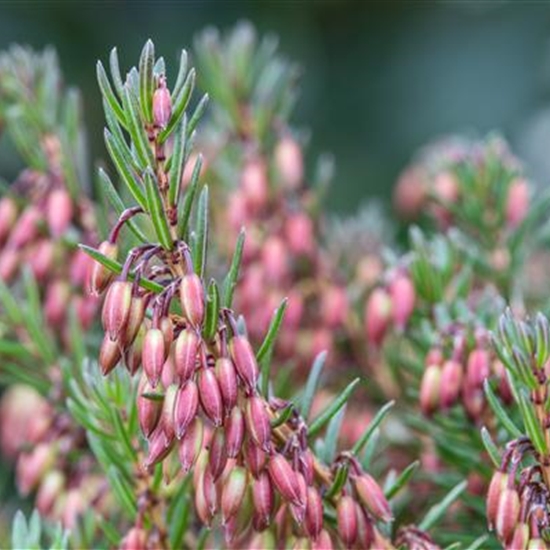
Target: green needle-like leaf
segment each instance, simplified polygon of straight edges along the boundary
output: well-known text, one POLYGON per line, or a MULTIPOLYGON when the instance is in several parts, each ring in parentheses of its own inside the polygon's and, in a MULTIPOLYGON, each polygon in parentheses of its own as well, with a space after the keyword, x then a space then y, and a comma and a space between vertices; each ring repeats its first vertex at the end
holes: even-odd
POLYGON ((187 120, 185 114, 176 130, 174 139, 173 154, 171 159, 171 163, 169 175, 169 205, 177 205, 179 197, 182 180, 185 164, 186 133, 187 120))
POLYGON ((306 383, 305 389, 301 399, 301 404, 300 408, 301 416, 307 421, 309 416, 313 400, 319 381, 322 370, 324 366, 327 355, 327 351, 323 351, 316 356, 306 383))
POLYGON ((232 304, 234 291, 237 283, 243 253, 245 238, 245 231, 243 227, 239 233, 234 251, 230 268, 224 280, 223 287, 223 300, 222 304, 224 308, 231 308, 232 304))
POLYGON ((218 325, 220 302, 219 290, 216 281, 212 279, 209 284, 207 292, 206 311, 203 333, 203 337, 207 342, 212 340, 215 336, 218 325))
POLYGON ((147 40, 140 57, 139 66, 140 94, 140 104, 144 120, 150 123, 153 123, 152 102, 154 89, 153 68, 155 63, 154 46, 153 42, 151 40, 147 40))
POLYGON ((122 126, 126 128, 128 127, 126 116, 120 104, 115 96, 105 70, 101 62, 99 60, 96 67, 97 71, 97 78, 103 97, 122 126))
POLYGON ((415 461, 404 469, 391 486, 387 488, 384 492, 387 499, 390 500, 406 485, 418 467, 420 463, 419 461, 415 461))
POLYGON ((155 176, 149 168, 144 172, 144 179, 146 191, 148 210, 160 244, 167 250, 171 250, 173 244, 169 226, 164 207, 163 201, 159 190, 158 183, 155 176))
POLYGON ((443 500, 430 508, 430 509, 424 518, 418 525, 421 530, 426 531, 430 530, 444 515, 449 507, 464 491, 467 487, 467 481, 465 480, 454 487, 446 496, 443 500))
POLYGON ((385 418, 391 408, 394 406, 395 402, 394 401, 390 401, 382 407, 371 421, 363 434, 355 444, 352 449, 353 455, 358 455, 367 443, 372 435, 381 423, 385 418))
POLYGON ((208 238, 208 201, 209 199, 208 186, 205 185, 202 190, 198 200, 196 226, 195 225, 196 244, 193 250, 193 262, 195 272, 202 278, 204 275, 206 265, 208 238))

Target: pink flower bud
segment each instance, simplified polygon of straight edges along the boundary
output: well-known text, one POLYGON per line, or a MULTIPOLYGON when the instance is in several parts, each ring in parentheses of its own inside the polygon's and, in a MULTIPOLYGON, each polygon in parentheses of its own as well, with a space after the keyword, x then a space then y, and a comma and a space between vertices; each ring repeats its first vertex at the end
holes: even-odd
POLYGON ((246 415, 245 415, 247 430, 252 440, 265 452, 269 452, 271 448, 271 426, 269 417, 264 400, 260 397, 256 396, 251 396, 246 403, 246 415))
POLYGON ((145 376, 143 376, 139 384, 137 400, 137 411, 139 424, 142 432, 146 438, 149 438, 157 426, 158 425, 163 407, 163 400, 149 397, 143 394, 149 394, 153 392, 153 390, 150 385, 145 376))
POLYGON ((388 293, 383 288, 375 288, 367 300, 365 307, 365 328, 368 341, 375 346, 380 346, 388 327, 392 311, 392 301, 388 293))
POLYGON ((55 189, 49 195, 46 208, 46 213, 47 221, 51 234, 56 238, 61 236, 66 231, 70 224, 74 213, 74 209, 72 200, 68 192, 64 189, 55 189))
POLYGON ((289 136, 285 136, 277 143, 274 154, 275 164, 280 175, 283 183, 287 189, 296 190, 299 188, 303 178, 304 170, 303 158, 301 148, 295 140, 289 136))
POLYGON ((267 527, 271 520, 271 516, 273 512, 274 504, 274 497, 273 488, 268 474, 265 471, 259 474, 258 478, 254 480, 252 490, 252 496, 255 513, 259 518, 261 524, 267 527))
POLYGON ((318 490, 314 487, 308 487, 307 492, 307 499, 305 521, 305 525, 307 532, 312 539, 317 539, 323 527, 323 502, 318 490))
POLYGON ((180 298, 182 310, 186 318, 193 327, 201 327, 204 317, 204 288, 200 278, 196 273, 191 273, 183 276, 180 286, 180 298))
POLYGON ((155 90, 153 96, 152 108, 153 112, 153 119, 155 127, 162 129, 165 129, 171 117, 172 111, 172 106, 171 95, 166 85, 166 80, 162 77, 159 81, 159 85, 155 90))
POLYGON ((20 493, 24 496, 28 495, 38 484, 45 474, 51 467, 55 461, 56 451, 52 444, 48 443, 40 443, 33 448, 29 453, 24 453, 19 456, 17 463, 16 471, 17 483, 20 493))
POLYGON ((281 238, 277 236, 270 236, 265 241, 261 251, 263 265, 266 279, 275 285, 281 285, 289 273, 289 259, 288 250, 285 241, 281 238))
POLYGON ((67 492, 61 516, 61 522, 64 528, 71 530, 74 529, 80 516, 83 514, 86 508, 86 504, 83 498, 82 491, 78 488, 74 488, 67 492))
POLYGON ((433 195, 440 204, 432 205, 432 212, 440 226, 444 228, 448 226, 451 220, 451 214, 447 206, 454 204, 458 200, 460 191, 458 182, 455 175, 450 172, 445 171, 437 174, 433 186, 433 195))
POLYGON ((269 198, 269 189, 265 163, 259 159, 252 159, 246 163, 241 173, 240 188, 245 199, 245 203, 247 208, 254 213, 257 213, 264 208, 269 198))
POLYGON ((508 192, 505 209, 505 215, 507 224, 513 229, 518 227, 528 214, 530 204, 530 199, 529 186, 526 180, 517 178, 511 183, 508 192))
POLYGON ((176 431, 176 438, 181 439, 186 433, 186 431, 197 415, 199 400, 199 391, 197 385, 193 380, 189 380, 185 385, 179 388, 175 406, 174 416, 174 420, 176 431))
POLYGON ((47 287, 44 305, 44 316, 48 324, 54 327, 60 327, 65 321, 67 310, 67 305, 70 299, 71 290, 67 281, 60 279, 51 282, 47 287))
POLYGON ((307 498, 307 486, 303 475, 299 472, 295 471, 295 476, 297 483, 297 487, 299 495, 299 504, 290 503, 289 506, 292 516, 298 525, 302 525, 306 514, 307 498))
POLYGON ((213 422, 215 426, 219 426, 222 424, 223 414, 223 403, 220 388, 213 369, 208 367, 200 370, 198 377, 199 396, 202 407, 207 417, 213 422))
POLYGON ((173 359, 173 349, 168 354, 164 364, 162 368, 161 380, 161 384, 163 388, 167 388, 171 385, 177 382, 175 375, 175 369, 173 359))
POLYGON ((423 174, 420 169, 416 168, 409 168, 401 174, 394 191, 393 198, 393 205, 398 214, 406 220, 413 220, 418 217, 424 205, 426 197, 426 188, 423 174))
POLYGON ((238 512, 243 500, 247 486, 247 473, 245 469, 237 466, 233 468, 223 486, 221 500, 222 522, 226 523, 228 519, 232 517, 238 512))
POLYGON ((178 396, 179 387, 175 384, 171 384, 166 389, 162 408, 161 423, 167 440, 173 440, 176 434, 175 418, 176 406, 176 400, 178 396))
POLYGON ((209 472, 203 471, 198 477, 197 481, 195 483, 195 506, 197 514, 202 523, 207 526, 210 526, 213 515, 212 507, 215 502, 215 497, 212 501, 212 497, 214 497, 212 489, 215 491, 215 486, 211 482, 209 485, 207 478, 207 485, 205 488, 205 477, 210 476, 209 472))
POLYGON ((131 309, 132 297, 132 283, 120 280, 111 284, 105 298, 102 313, 102 320, 103 328, 112 340, 117 339, 120 333, 125 330, 131 309))
POLYGON ((440 400, 441 374, 441 368, 436 365, 428 365, 423 375, 420 390, 420 406, 423 413, 429 416, 435 411, 439 404, 440 400))
POLYGON ((247 338, 241 335, 235 335, 230 342, 230 349, 234 364, 238 374, 248 391, 252 392, 256 387, 259 375, 259 370, 255 355, 247 338))
POLYGON ((520 502, 518 493, 514 488, 506 487, 502 492, 499 500, 495 522, 496 533, 502 541, 507 542, 511 539, 519 519, 520 507, 520 502))
POLYGON ((313 454, 309 448, 307 448, 300 454, 299 459, 299 466, 300 470, 304 476, 307 485, 312 485, 314 480, 314 461, 313 454))
POLYGON ((440 388, 441 392, 440 398, 441 406, 447 408, 452 406, 456 401, 460 393, 463 377, 463 369, 461 364, 457 360, 451 359, 444 362, 441 374, 440 388))
POLYGON ((371 517, 367 515, 366 511, 358 504, 356 502, 356 512, 358 528, 358 531, 356 543, 356 547, 363 548, 373 548, 374 535, 374 531, 371 517))
POLYGON ((497 470, 493 475, 487 492, 486 511, 489 529, 493 529, 495 524, 500 498, 508 483, 508 474, 497 470))
POLYGON ((3 197, 0 201, 0 243, 4 242, 8 236, 17 219, 18 211, 17 205, 13 199, 9 197, 3 197))
POLYGON ((312 541, 312 550, 333 550, 334 547, 330 535, 327 530, 323 529, 319 534, 317 538, 312 541))
POLYGON ((145 299, 141 296, 132 296, 127 320, 123 329, 120 334, 121 347, 125 348, 133 343, 142 325, 145 315, 145 299))
POLYGON ((463 406, 469 417, 475 422, 479 420, 485 407, 486 403, 483 387, 475 387, 467 384, 463 387, 462 402, 463 406))
POLYGON ((271 481, 276 489, 284 499, 291 503, 304 506, 305 502, 301 500, 298 485, 298 481, 294 471, 286 459, 279 453, 275 453, 270 457, 267 468, 271 481))
POLYGON ((325 324, 328 328, 335 329, 344 324, 348 315, 348 300, 345 288, 335 285, 331 285, 324 290, 321 297, 321 315, 325 324))
POLYGON ((243 444, 245 429, 245 422, 243 413, 239 407, 234 407, 231 412, 230 416, 227 417, 225 424, 225 428, 227 436, 227 454, 229 458, 236 458, 240 452, 243 444))
POLYGON ((119 550, 147 550, 147 535, 144 529, 136 527, 130 529, 123 539, 119 547, 119 550))
POLYGON ((226 357, 219 357, 216 362, 215 371, 222 395, 222 396, 226 411, 231 410, 235 405, 237 401, 238 383, 236 370, 231 359, 226 357))
POLYGON ((127 368, 131 375, 134 375, 138 370, 141 365, 143 349, 143 345, 147 329, 142 324, 131 346, 126 348, 124 355, 124 361, 127 368))
POLYGON ((160 380, 163 366, 166 359, 166 352, 164 336, 161 330, 156 328, 151 328, 146 332, 143 344, 142 357, 142 364, 145 372, 152 387, 155 388, 160 380))
POLYGON ((188 473, 195 463, 202 448, 203 434, 204 430, 202 421, 197 417, 188 425, 188 426, 180 442, 179 449, 179 459, 184 473, 188 473))
POLYGON ((248 439, 245 444, 245 456, 248 467, 254 477, 258 477, 262 471, 267 461, 267 456, 265 452, 252 441, 253 440, 248 439))
MULTIPOLYGON (((533 548, 533 550, 539 547, 534 547, 530 546, 532 539, 530 542, 530 533, 529 526, 525 523, 518 523, 514 530, 513 535, 510 542, 506 548, 509 550, 525 550, 533 548)), ((548 547, 544 543, 540 548, 544 550, 548 547)))
POLYGON ((144 466, 148 471, 155 465, 163 461, 171 451, 173 446, 174 440, 167 440, 162 424, 161 422, 159 424, 151 436, 149 442, 148 454, 145 461, 144 466))
POLYGON ((15 275, 19 268, 20 264, 20 254, 15 247, 8 247, 1 251, 0 256, 0 280, 6 282, 10 282, 15 275))
POLYGON ((223 427, 219 427, 214 430, 210 443, 209 456, 209 467, 214 483, 219 478, 223 471, 227 462, 228 456, 227 457, 226 436, 223 427))
POLYGON ((20 249, 35 239, 38 234, 39 225, 43 220, 42 215, 36 206, 28 206, 22 213, 16 222, 9 239, 9 245, 15 249, 19 248, 20 249))
POLYGON ((174 328, 173 323, 170 317, 166 316, 161 318, 159 323, 159 327, 163 334, 165 345, 165 350, 168 352, 169 351, 174 339, 174 328))
POLYGON ((311 256, 315 250, 316 246, 316 238, 314 232, 314 227, 312 219, 305 213, 301 212, 290 215, 285 224, 285 235, 290 251, 297 256, 311 256))
POLYGON ((395 325, 398 330, 403 331, 410 317, 414 310, 416 292, 413 284, 410 278, 404 275, 398 275, 391 283, 389 289, 391 300, 393 306, 392 310, 393 320, 395 325))
POLYGON ((338 502, 337 507, 337 520, 338 532, 346 548, 351 548, 357 538, 358 530, 357 521, 356 506, 354 500, 349 496, 342 496, 338 502))
POLYGON ((38 281, 42 281, 51 271, 54 259, 54 255, 55 249, 53 241, 46 239, 42 239, 37 242, 28 259, 31 269, 35 277, 38 281))
POLYGON ((174 364, 176 374, 180 383, 184 383, 186 381, 194 374, 196 365, 196 359, 200 341, 199 337, 195 331, 191 330, 183 330, 178 336, 175 342, 174 353, 174 364))
POLYGON ((99 356, 99 364, 102 374, 105 376, 111 372, 117 365, 121 358, 121 354, 119 345, 117 341, 114 341, 105 333, 100 349, 99 356))
POLYGON ((376 518, 386 522, 392 521, 393 516, 389 504, 381 488, 372 476, 367 473, 364 473, 354 478, 354 485, 360 500, 363 504, 376 518))
POLYGON ((485 380, 490 376, 491 366, 489 353, 487 350, 480 348, 475 348, 469 355, 466 370, 466 384, 471 387, 478 388, 482 387, 485 380))
MULTIPOLYGON (((98 295, 102 293, 114 277, 114 273, 108 269, 102 264, 94 260, 90 265, 88 279, 88 287, 91 294, 98 295)), ((118 252, 118 248, 116 244, 105 241, 98 246, 98 251, 108 258, 114 260, 116 259, 118 252)))
POLYGON ((47 473, 41 483, 36 496, 36 506, 39 512, 43 515, 48 515, 52 509, 56 501, 60 496, 63 491, 65 480, 63 473, 58 470, 52 470, 47 473))

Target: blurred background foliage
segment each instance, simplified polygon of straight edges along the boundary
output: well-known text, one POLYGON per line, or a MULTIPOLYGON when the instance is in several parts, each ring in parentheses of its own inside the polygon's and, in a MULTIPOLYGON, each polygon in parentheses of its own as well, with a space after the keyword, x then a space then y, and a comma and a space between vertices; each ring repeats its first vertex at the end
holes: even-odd
MULTIPOLYGON (((550 166, 547 150, 550 140, 550 2, 453 1, 447 2, 340 0, 300 1, 296 0, 258 1, 223 0, 167 2, 92 1, 80 2, 28 1, 0 2, 0 49, 16 41, 40 48, 49 43, 56 47, 68 82, 83 89, 93 158, 104 157, 100 98, 95 79, 95 62, 98 57, 105 60, 112 45, 123 46, 123 65, 134 59, 147 36, 153 38, 160 51, 173 52, 173 64, 179 47, 191 45, 194 36, 207 25, 228 28, 241 18, 251 20, 261 32, 272 31, 279 35, 283 53, 303 66, 302 94, 294 120, 311 131, 310 158, 321 152, 332 152, 336 159, 336 179, 327 204, 338 212, 354 210, 358 203, 373 195, 387 198, 398 173, 417 148, 439 135, 457 132, 481 135, 492 129, 501 130, 538 181, 546 182, 550 166)), ((18 169, 14 155, 2 144, 0 156, 3 177, 10 178, 18 169)))

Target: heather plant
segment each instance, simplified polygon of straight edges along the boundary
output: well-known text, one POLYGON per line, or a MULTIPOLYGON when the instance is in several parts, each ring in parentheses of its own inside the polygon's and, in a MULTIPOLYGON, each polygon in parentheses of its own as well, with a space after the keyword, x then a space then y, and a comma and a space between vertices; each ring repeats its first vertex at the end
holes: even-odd
POLYGON ((88 200, 88 169, 77 93, 64 89, 54 54, 15 47, 0 58, 0 118, 26 165, 0 201, 0 371, 2 386, 0 448, 3 457, 15 464, 16 484, 33 514, 12 513, 11 548, 295 548, 328 549, 546 548, 548 544, 548 319, 540 313, 530 320, 526 311, 545 307, 545 295, 531 282, 547 239, 547 197, 537 197, 502 139, 448 141, 423 153, 397 184, 396 205, 401 214, 419 216, 405 243, 377 206, 368 206, 351 218, 325 220, 322 199, 329 172, 321 161, 317 177, 309 178, 304 157, 304 134, 291 127, 290 117, 297 92, 297 69, 279 54, 273 37, 258 38, 251 26, 243 23, 225 37, 207 29, 196 42, 197 80, 213 101, 194 95, 196 74, 183 50, 175 75, 148 40, 135 67, 123 72, 115 48, 109 56, 108 70, 98 61, 97 76, 106 118, 104 137, 110 163, 98 171, 96 194, 103 202, 88 200))

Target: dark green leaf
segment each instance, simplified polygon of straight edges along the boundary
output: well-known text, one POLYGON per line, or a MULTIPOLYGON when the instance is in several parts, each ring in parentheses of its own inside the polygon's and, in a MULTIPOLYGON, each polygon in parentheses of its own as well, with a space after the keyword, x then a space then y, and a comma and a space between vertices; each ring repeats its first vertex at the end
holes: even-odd
POLYGON ((158 187, 158 183, 155 176, 149 168, 144 174, 144 179, 146 191, 148 210, 160 244, 167 250, 171 250, 173 244, 169 226, 164 207, 163 201, 158 187))
POLYGON ((417 526, 423 531, 428 531, 443 517, 447 510, 452 504, 464 491, 467 487, 467 481, 465 480, 457 485, 447 494, 443 500, 431 507, 425 517, 417 526))
POLYGON ((153 123, 152 102, 154 89, 153 72, 154 62, 155 64, 154 45, 150 38, 146 43, 143 49, 140 57, 139 66, 140 94, 140 104, 144 120, 150 123, 153 123))
POLYGON ((196 245, 193 250, 193 260, 195 272, 202 278, 204 275, 206 264, 208 237, 208 186, 205 185, 202 190, 198 200, 196 226, 195 224, 196 245))
POLYGON ((237 283, 244 246, 245 238, 245 231, 243 227, 239 233, 230 268, 224 280, 223 287, 223 307, 227 308, 231 308, 232 304, 234 291, 237 283))
POLYGON ((171 163, 169 175, 169 205, 177 205, 179 197, 185 163, 186 133, 187 118, 184 116, 177 128, 174 140, 173 153, 171 159, 171 163))
POLYGON ((353 447, 352 452, 354 455, 358 455, 362 449, 367 443, 374 432, 384 419, 388 413, 390 409, 394 406, 395 402, 391 401, 386 404, 378 411, 376 415, 371 421, 363 434, 355 444, 353 447))
POLYGON ((322 370, 328 353, 324 350, 317 355, 314 361, 309 375, 307 380, 305 389, 301 399, 300 414, 307 421, 309 416, 313 400, 319 381, 322 370))
POLYGON ((406 485, 418 467, 420 463, 419 461, 415 461, 405 468, 397 478, 394 483, 384 491, 386 498, 390 500, 406 485))
POLYGON ((120 104, 115 96, 102 63, 98 60, 97 65, 97 77, 100 89, 105 100, 120 123, 123 127, 127 128, 127 123, 126 116, 120 104))
POLYGON ((218 287, 216 281, 212 279, 209 284, 207 292, 206 312, 203 333, 203 337, 207 342, 212 340, 215 336, 218 325, 220 303, 220 299, 218 287))

